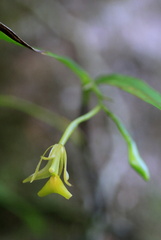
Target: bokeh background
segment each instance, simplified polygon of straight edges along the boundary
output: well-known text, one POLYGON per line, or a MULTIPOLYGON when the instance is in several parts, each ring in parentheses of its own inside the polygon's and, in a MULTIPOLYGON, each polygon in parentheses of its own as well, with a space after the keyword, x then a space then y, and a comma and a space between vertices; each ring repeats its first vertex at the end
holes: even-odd
MULTIPOLYGON (((71 191, 74 197, 68 201, 57 195, 52 195, 45 198, 38 198, 36 193, 45 182, 40 181, 29 184, 22 184, 22 180, 33 172, 43 152, 51 145, 57 142, 61 136, 61 132, 57 129, 20 111, 7 107, 0 107, 0 239, 5 240, 53 240, 128 240, 160 240, 161 232, 161 132, 161 112, 153 107, 130 95, 112 87, 103 86, 101 90, 115 101, 107 103, 111 110, 120 117, 137 143, 141 155, 150 169, 151 177, 150 182, 145 182, 129 167, 127 159, 127 149, 124 141, 113 123, 102 113, 90 120, 86 128, 87 143, 85 147, 81 147, 70 140, 66 146, 68 154, 68 168, 72 185, 71 191)), ((12 29, 27 42, 32 45, 72 58, 94 77, 103 74, 117 73, 130 75, 142 79, 156 89, 161 92, 161 1, 155 0, 62 0, 22 0, 14 0, 10 1, 0 0, 0 11, 1 21, 12 29)), ((34 53, 27 49, 0 41, 0 93, 18 97, 30 101, 57 113, 71 121, 81 113, 81 88, 79 80, 65 67, 53 59, 34 53)), ((92 99, 91 105, 96 101, 92 99)))

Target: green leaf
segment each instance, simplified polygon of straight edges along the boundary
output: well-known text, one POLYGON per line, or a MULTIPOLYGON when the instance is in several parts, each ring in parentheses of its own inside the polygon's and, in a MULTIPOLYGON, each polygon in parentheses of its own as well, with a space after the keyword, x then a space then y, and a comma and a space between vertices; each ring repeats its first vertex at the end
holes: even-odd
POLYGON ((53 58, 62 63, 66 66, 75 74, 76 74, 81 81, 81 83, 84 87, 84 91, 94 91, 98 98, 103 98, 103 97, 100 91, 91 78, 90 75, 75 62, 69 58, 67 57, 61 56, 48 51, 43 50, 33 47, 27 43, 23 40, 7 26, 0 22, 0 39, 16 44, 20 45, 21 46, 26 47, 33 51, 53 58))
POLYGON ((138 151, 136 144, 130 135, 127 130, 118 117, 117 117, 103 105, 102 108, 107 115, 111 118, 116 125, 122 136, 126 142, 127 143, 128 151, 128 155, 129 163, 134 170, 145 180, 149 180, 150 177, 148 168, 147 167, 145 163, 141 157, 138 151))
POLYGON ((55 54, 51 52, 47 51, 41 51, 41 54, 48 56, 49 56, 56 59, 57 60, 62 63, 75 73, 81 80, 82 85, 85 85, 91 82, 91 79, 87 72, 85 71, 77 64, 72 60, 69 58, 55 54))
POLYGON ((31 50, 38 52, 40 52, 40 50, 36 49, 35 49, 24 41, 17 35, 8 27, 2 23, 0 21, 0 39, 1 39, 8 42, 16 44, 20 46, 24 46, 30 49, 31 50))
POLYGON ((70 69, 80 78, 83 85, 90 83, 91 81, 90 77, 86 71, 85 71, 78 65, 73 61, 70 59, 66 57, 60 56, 51 52, 43 50, 33 47, 20 38, 20 37, 9 28, 3 24, 1 22, 0 25, 0 39, 2 39, 9 42, 20 45, 21 46, 26 47, 33 51, 40 53, 44 55, 49 56, 56 59, 57 60, 62 63, 70 69))
POLYGON ((122 75, 118 75, 112 74, 114 75, 108 75, 102 76, 97 78, 95 82, 97 85, 104 84, 106 84, 114 86, 119 88, 131 94, 132 94, 146 102, 160 109, 161 109, 161 94, 155 90, 146 83, 139 79, 132 77, 122 75))
POLYGON ((1 39, 8 42, 16 44, 20 46, 22 45, 20 44, 9 37, 1 31, 0 32, 0 39, 1 39))

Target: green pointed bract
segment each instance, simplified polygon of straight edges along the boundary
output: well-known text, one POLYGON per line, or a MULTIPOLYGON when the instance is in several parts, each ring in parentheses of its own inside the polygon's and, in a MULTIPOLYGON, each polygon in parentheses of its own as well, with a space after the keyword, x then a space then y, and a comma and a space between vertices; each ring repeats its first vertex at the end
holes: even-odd
POLYGON ((65 148, 62 144, 55 144, 55 145, 48 148, 40 159, 40 160, 36 168, 34 173, 24 180, 23 183, 30 182, 30 183, 34 181, 34 180, 38 180, 51 177, 50 178, 50 179, 42 189, 39 193, 38 195, 44 196, 49 194, 50 193, 57 193, 63 196, 68 199, 72 196, 68 191, 61 180, 60 177, 63 171, 63 179, 66 184, 70 186, 72 185, 68 182, 69 176, 69 175, 67 171, 67 156, 65 148), (45 167, 41 169, 40 168, 41 164, 43 160, 48 161, 45 167), (51 147, 51 149, 48 157, 45 157, 46 154, 51 147))
POLYGON ((149 180, 150 176, 149 171, 145 163, 140 156, 140 155, 138 151, 137 147, 134 141, 131 141, 131 142, 128 146, 129 164, 130 162, 131 167, 141 175, 144 179, 145 180, 149 180))
POLYGON ((146 181, 150 179, 149 171, 148 168, 145 163, 140 156, 140 155, 137 148, 136 143, 135 143, 125 127, 122 123, 120 119, 114 114, 104 105, 102 105, 102 108, 105 112, 113 121, 116 125, 119 131, 127 144, 128 150, 129 163, 134 170, 146 181))

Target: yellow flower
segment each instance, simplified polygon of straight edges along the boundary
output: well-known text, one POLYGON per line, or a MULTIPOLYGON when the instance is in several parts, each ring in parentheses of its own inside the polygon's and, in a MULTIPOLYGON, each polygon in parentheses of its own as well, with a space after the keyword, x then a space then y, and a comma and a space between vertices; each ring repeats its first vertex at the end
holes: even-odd
POLYGON ((30 183, 34 181, 34 180, 38 180, 50 177, 48 181, 44 186, 38 193, 39 197, 45 196, 51 193, 57 193, 61 195, 67 199, 69 199, 72 195, 67 189, 60 178, 60 177, 63 172, 63 177, 64 181, 67 185, 71 186, 72 185, 68 182, 69 176, 69 175, 67 171, 67 156, 66 151, 64 146, 60 144, 54 144, 56 145, 52 146, 46 150, 42 157, 41 157, 39 162, 34 173, 23 181, 23 183, 30 182, 30 183), (45 167, 40 170, 40 166, 43 160, 48 161, 48 162, 45 167), (45 155, 50 148, 51 148, 51 150, 48 157, 45 157, 45 155))

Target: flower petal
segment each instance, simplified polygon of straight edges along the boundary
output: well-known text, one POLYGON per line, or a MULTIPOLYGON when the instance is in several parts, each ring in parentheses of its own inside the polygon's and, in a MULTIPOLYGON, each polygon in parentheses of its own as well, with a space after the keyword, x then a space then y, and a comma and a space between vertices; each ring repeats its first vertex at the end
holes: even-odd
POLYGON ((63 172, 64 181, 68 186, 72 186, 71 185, 68 181, 69 177, 69 175, 67 171, 67 155, 65 150, 63 158, 64 164, 64 174, 63 172))

